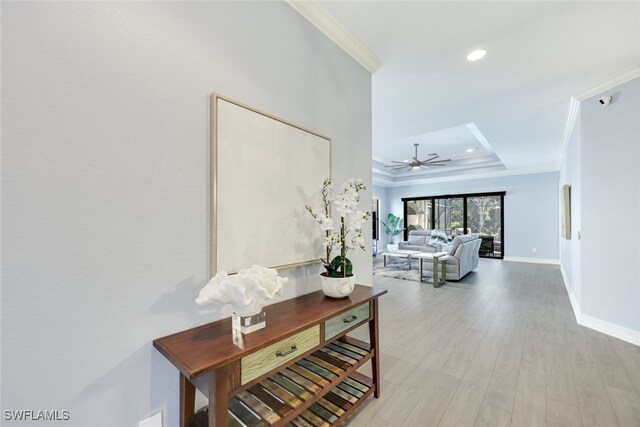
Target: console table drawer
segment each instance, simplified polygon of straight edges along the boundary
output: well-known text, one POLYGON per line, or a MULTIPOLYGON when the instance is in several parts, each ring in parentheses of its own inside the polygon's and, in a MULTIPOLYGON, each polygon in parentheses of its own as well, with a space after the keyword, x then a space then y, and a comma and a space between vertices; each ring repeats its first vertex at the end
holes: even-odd
POLYGON ((320 344, 319 339, 320 326, 317 325, 312 327, 264 348, 241 359, 241 384, 243 385, 276 368, 288 361, 295 358, 320 344))
POLYGON ((325 340, 329 340, 344 331, 369 319, 369 303, 366 303, 353 308, 345 312, 340 315, 325 321, 325 340))

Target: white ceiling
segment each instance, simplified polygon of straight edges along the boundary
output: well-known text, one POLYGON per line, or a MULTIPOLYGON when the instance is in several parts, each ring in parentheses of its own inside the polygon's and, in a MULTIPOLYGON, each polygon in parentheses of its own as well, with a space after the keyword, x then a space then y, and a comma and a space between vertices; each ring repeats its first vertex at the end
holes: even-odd
POLYGON ((447 173, 472 169, 497 170, 505 170, 504 166, 474 123, 431 132, 397 140, 394 144, 386 144, 382 146, 379 155, 373 157, 373 171, 380 179, 380 176, 399 182, 404 178, 411 179, 418 177, 427 179, 447 173), (433 160, 449 159, 451 161, 438 166, 428 166, 420 170, 414 170, 409 167, 398 171, 391 170, 399 164, 392 162, 410 162, 415 155, 415 144, 419 144, 417 159, 424 160, 437 154, 439 157, 433 160))
MULTIPOLYGON (((640 2, 577 2, 573 1, 515 2, 475 2, 323 1, 320 5, 350 33, 382 61, 382 65, 372 78, 373 128, 373 158, 385 161, 408 158, 407 145, 410 139, 473 123, 486 139, 488 148, 493 150, 509 172, 558 169, 571 97, 635 65, 640 63, 640 2), (487 49, 487 56, 478 62, 467 62, 466 55, 475 48, 487 49)), ((445 147, 434 142, 432 148, 421 144, 421 153, 445 152, 445 147)), ((374 174, 374 182, 383 178, 374 174)))

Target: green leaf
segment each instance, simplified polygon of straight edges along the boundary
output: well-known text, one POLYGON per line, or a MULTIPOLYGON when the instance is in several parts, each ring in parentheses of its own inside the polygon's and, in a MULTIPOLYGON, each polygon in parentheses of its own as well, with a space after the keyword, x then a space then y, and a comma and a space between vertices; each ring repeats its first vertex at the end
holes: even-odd
POLYGON ((334 270, 334 274, 330 277, 344 277, 352 275, 353 266, 351 261, 347 257, 337 256, 331 261, 331 266, 334 270))
POLYGON ((403 219, 394 215, 393 213, 389 213, 387 217, 387 223, 381 221, 385 228, 385 233, 390 236, 396 236, 405 230, 402 227, 403 219))

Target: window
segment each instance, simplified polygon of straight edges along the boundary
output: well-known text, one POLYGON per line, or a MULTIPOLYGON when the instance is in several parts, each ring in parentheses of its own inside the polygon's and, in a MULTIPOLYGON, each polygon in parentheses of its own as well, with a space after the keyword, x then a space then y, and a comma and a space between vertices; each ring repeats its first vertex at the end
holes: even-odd
POLYGON ((467 197, 467 226, 471 233, 476 233, 480 235, 482 241, 480 249, 480 255, 488 257, 497 257, 502 258, 502 196, 496 195, 486 196, 467 197))
POLYGON ((405 218, 406 230, 416 230, 431 229, 432 220, 431 209, 431 200, 417 200, 413 201, 405 202, 405 218))
POLYGON ((405 241, 409 231, 415 229, 441 229, 446 231, 453 237, 464 234, 475 233, 479 234, 482 240, 480 251, 480 257, 498 258, 502 259, 504 255, 504 211, 503 206, 505 192, 495 193, 463 194, 409 198, 403 198, 405 223, 407 227, 405 231, 405 241))

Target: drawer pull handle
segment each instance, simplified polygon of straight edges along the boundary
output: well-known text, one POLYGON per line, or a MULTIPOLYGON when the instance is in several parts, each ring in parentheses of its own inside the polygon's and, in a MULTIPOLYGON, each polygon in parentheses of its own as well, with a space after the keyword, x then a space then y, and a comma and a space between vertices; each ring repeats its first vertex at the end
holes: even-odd
POLYGON ((344 323, 350 323, 356 320, 357 318, 357 316, 356 315, 352 315, 344 319, 344 323))
POLYGON ((297 347, 295 344, 291 346, 289 350, 282 352, 284 351, 280 351, 276 352, 276 357, 283 357, 296 351, 297 351, 297 347))

